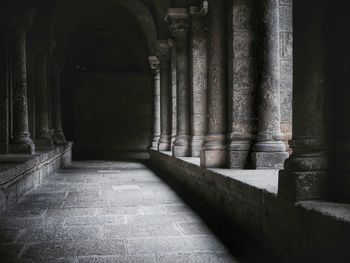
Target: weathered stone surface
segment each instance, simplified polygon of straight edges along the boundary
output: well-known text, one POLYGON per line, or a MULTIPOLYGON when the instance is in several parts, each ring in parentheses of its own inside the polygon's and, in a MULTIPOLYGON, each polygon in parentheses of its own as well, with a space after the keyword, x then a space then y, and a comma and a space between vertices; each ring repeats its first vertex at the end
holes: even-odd
POLYGON ((279 5, 278 0, 270 0, 259 3, 259 16, 260 14, 259 27, 260 36, 259 43, 259 77, 258 81, 259 95, 259 108, 258 131, 252 154, 253 167, 258 169, 270 167, 271 168, 282 167, 284 159, 281 156, 287 157, 285 145, 282 140, 281 127, 281 108, 279 78, 279 30, 278 26, 279 10, 279 5), (276 157, 272 157, 275 153, 276 157), (258 158, 262 158, 261 162, 258 158), (264 163, 263 167, 260 166, 264 163))
POLYGON ((151 148, 154 149, 158 149, 158 145, 160 137, 161 127, 161 119, 160 94, 160 74, 159 63, 160 63, 157 57, 149 57, 149 61, 151 69, 152 75, 153 98, 153 133, 152 144, 151 148))
POLYGON ((177 105, 176 109, 177 113, 177 126, 176 138, 172 150, 174 156, 190 156, 190 77, 189 72, 190 58, 188 46, 189 42, 189 14, 187 9, 177 8, 173 9, 169 9, 167 18, 170 25, 171 31, 175 39, 176 45, 176 63, 177 73, 176 77, 177 89, 176 101, 177 105))
POLYGON ((27 13, 18 18, 13 26, 12 31, 13 59, 13 71, 14 78, 13 91, 13 136, 9 150, 12 153, 26 153, 33 154, 35 149, 33 142, 30 138, 29 130, 28 117, 27 92, 26 59, 26 35, 30 28, 35 14, 34 12, 27 12, 27 13))
POLYGON ((161 151, 169 151, 171 148, 171 102, 172 98, 171 89, 172 82, 171 81, 171 67, 170 63, 171 45, 168 40, 163 40, 158 42, 158 55, 160 62, 160 98, 161 108, 160 106, 161 114, 160 113, 161 121, 161 133, 159 141, 158 148, 161 151))
POLYGON ((323 14, 325 6, 321 5, 314 9, 310 3, 306 5, 302 4, 296 4, 293 11, 298 19, 294 24, 295 28, 294 51, 294 63, 295 67, 294 71, 293 102, 293 136, 291 144, 293 154, 285 161, 284 170, 280 172, 279 187, 279 195, 292 200, 301 200, 317 198, 323 198, 326 194, 325 189, 325 177, 326 167, 324 150, 325 148, 325 139, 326 111, 325 94, 327 82, 326 67, 325 44, 323 40, 325 35, 325 23, 323 14), (313 18, 311 19, 308 14, 309 10, 313 10, 313 18), (305 66, 305 60, 309 62, 305 66))
POLYGON ((191 55, 191 122, 192 125, 191 130, 191 156, 196 157, 200 157, 200 151, 204 142, 204 138, 206 130, 206 120, 207 88, 207 42, 203 15, 201 12, 200 7, 190 7, 191 17, 191 39, 190 43, 191 55))
POLYGON ((232 12, 232 51, 230 52, 232 55, 232 77, 229 86, 229 95, 231 98, 229 105, 229 128, 227 156, 228 166, 231 168, 245 168, 249 166, 250 159, 249 157, 255 125, 255 111, 254 113, 255 95, 254 91, 256 82, 255 49, 255 11, 252 1, 247 1, 243 2, 237 1, 233 1, 232 12))
POLYGON ((225 55, 226 57, 225 46, 225 15, 225 3, 221 0, 214 0, 209 1, 208 24, 208 77, 207 122, 207 131, 204 144, 201 153, 201 164, 206 167, 224 167, 226 164, 226 113, 227 110, 225 97, 227 96, 226 83, 226 72, 225 68, 226 64, 225 55))

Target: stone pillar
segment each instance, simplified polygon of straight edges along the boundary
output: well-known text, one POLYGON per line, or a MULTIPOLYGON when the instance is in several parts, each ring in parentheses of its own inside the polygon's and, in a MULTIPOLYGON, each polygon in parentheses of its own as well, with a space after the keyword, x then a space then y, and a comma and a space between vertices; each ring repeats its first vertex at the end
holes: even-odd
POLYGON ((209 0, 208 23, 208 76, 207 109, 207 131, 204 144, 201 153, 201 165, 205 167, 226 167, 226 135, 227 131, 226 126, 227 97, 226 76, 226 54, 225 50, 226 36, 225 32, 226 18, 226 0, 209 0))
POLYGON ((171 40, 172 44, 171 53, 171 68, 172 86, 171 90, 172 100, 172 123, 171 142, 171 150, 174 145, 175 139, 176 139, 177 123, 177 107, 176 103, 177 103, 176 97, 177 93, 176 88, 177 90, 177 80, 176 61, 176 47, 175 42, 171 40))
POLYGON ((195 157, 199 157, 204 141, 206 130, 206 121, 207 87, 207 43, 204 19, 205 10, 197 7, 190 7, 191 19, 191 41, 190 45, 191 49, 191 122, 192 126, 191 139, 191 156, 195 157))
POLYGON ((160 124, 161 126, 160 119, 160 77, 159 62, 158 58, 154 56, 150 56, 149 59, 150 66, 151 70, 153 86, 153 97, 154 95, 153 108, 154 112, 153 113, 153 136, 151 145, 151 149, 154 150, 158 150, 158 145, 160 137, 160 124))
POLYGON ((60 80, 61 74, 64 64, 64 62, 57 62, 52 65, 51 70, 52 95, 53 105, 53 123, 54 133, 53 137, 55 145, 56 144, 61 144, 65 142, 65 137, 62 126, 62 117, 61 96, 61 89, 60 80))
POLYGON ((249 167, 250 161, 250 156, 253 137, 255 130, 255 119, 254 112, 256 75, 255 36, 255 2, 251 0, 244 1, 234 0, 232 8, 232 33, 231 52, 230 60, 232 64, 230 68, 231 75, 229 87, 229 110, 228 159, 228 164, 229 168, 238 168, 240 169, 249 167))
POLYGON ((325 175, 327 170, 326 165, 325 153, 326 147, 325 140, 326 122, 325 118, 327 113, 325 99, 325 93, 327 81, 326 76, 326 68, 328 64, 325 57, 328 53, 325 49, 325 42, 323 30, 327 27, 328 19, 327 10, 321 3, 316 5, 311 1, 294 1, 293 16, 294 40, 293 46, 294 56, 293 91, 293 132, 291 144, 293 154, 285 161, 284 170, 279 172, 279 180, 278 195, 293 201, 302 200, 324 198, 326 193, 325 175))
POLYGON ((258 83, 259 98, 258 129, 256 140, 253 149, 252 159, 253 167, 260 169, 278 169, 283 167, 284 160, 288 157, 285 144, 283 143, 280 125, 281 121, 280 102, 279 71, 279 47, 278 38, 279 4, 279 0, 263 0, 258 3, 260 19, 258 24, 259 26, 259 47, 258 54, 259 58, 258 67, 259 76, 258 83))
POLYGON ((35 46, 33 46, 31 41, 32 40, 28 39, 27 44, 27 77, 28 109, 28 113, 29 129, 31 136, 32 139, 35 143, 36 129, 36 57, 35 46))
POLYGON ((8 91, 8 30, 7 26, 0 25, 0 32, 1 36, 3 36, 0 40, 0 154, 5 154, 8 152, 9 136, 9 114, 8 91))
POLYGON ((158 55, 160 62, 160 100, 161 108, 160 106, 161 114, 161 133, 159 141, 158 149, 161 151, 171 151, 171 99, 172 101, 171 92, 171 78, 170 55, 171 46, 168 40, 163 40, 158 42, 158 55))
POLYGON ((36 67, 36 99, 37 121, 36 119, 37 127, 36 138, 35 143, 37 147, 52 147, 54 142, 50 133, 49 118, 49 106, 48 83, 48 59, 54 46, 54 41, 51 39, 36 39, 32 41, 32 45, 35 47, 36 67))
POLYGON ((13 86, 13 131, 11 143, 9 149, 10 153, 27 154, 33 154, 35 150, 33 142, 30 137, 28 122, 27 88, 26 63, 26 35, 31 27, 34 14, 33 12, 17 18, 12 27, 12 36, 13 58, 13 69, 14 73, 13 86))
POLYGON ((171 30, 176 42, 177 72, 177 129, 176 138, 172 149, 173 155, 177 157, 190 156, 190 74, 189 67, 190 63, 189 48, 189 14, 187 9, 179 8, 168 9, 168 14, 167 19, 170 24, 171 30))

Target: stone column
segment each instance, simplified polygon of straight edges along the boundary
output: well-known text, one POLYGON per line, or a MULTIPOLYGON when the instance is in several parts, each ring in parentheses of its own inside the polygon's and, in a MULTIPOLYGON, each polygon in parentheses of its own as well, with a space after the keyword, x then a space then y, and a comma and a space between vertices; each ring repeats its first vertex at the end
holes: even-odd
POLYGON ((36 93, 37 127, 36 138, 35 142, 37 147, 53 147, 53 141, 52 137, 50 133, 49 120, 49 107, 48 84, 48 59, 50 55, 55 43, 52 39, 36 39, 31 42, 35 48, 36 62, 36 93))
POLYGON ((161 133, 159 141, 158 149, 161 151, 171 151, 171 99, 172 101, 171 92, 171 78, 170 55, 171 46, 168 40, 161 40, 158 44, 158 55, 160 62, 160 99, 161 107, 160 106, 161 113, 161 133))
POLYGON ((205 8, 192 7, 190 8, 191 18, 191 41, 190 45, 191 49, 191 122, 192 126, 191 139, 191 156, 195 157, 199 157, 204 141, 206 130, 206 115, 207 93, 207 43, 204 19, 203 17, 206 13, 205 8))
POLYGON ((326 72, 327 65, 326 60, 325 39, 322 31, 327 27, 327 10, 320 1, 320 4, 315 5, 313 1, 295 1, 293 9, 293 18, 294 38, 293 48, 294 54, 293 93, 293 132, 291 144, 293 154, 285 161, 284 168, 279 174, 279 180, 278 195, 293 200, 291 201, 323 198, 325 197, 326 187, 325 181, 326 173, 325 147, 326 113, 325 92, 327 83, 326 72))
POLYGON ((36 57, 35 46, 33 46, 31 41, 32 40, 28 39, 27 44, 27 77, 28 109, 28 113, 29 129, 31 136, 32 139, 35 143, 36 129, 36 57))
POLYGON ((203 148, 201 152, 201 165, 205 167, 222 167, 226 166, 226 135, 227 131, 226 126, 227 97, 226 76, 226 54, 225 50, 226 36, 225 32, 226 18, 226 0, 209 0, 208 25, 208 71, 207 114, 207 131, 203 148))
POLYGON ((13 86, 13 131, 11 143, 9 149, 10 153, 27 154, 33 154, 35 150, 33 142, 30 137, 28 122, 27 88, 26 63, 26 35, 30 29, 34 15, 34 11, 29 13, 16 19, 12 27, 12 36, 13 58, 13 69, 14 73, 13 86))
POLYGON ((177 90, 177 80, 176 61, 176 46, 175 41, 171 40, 172 45, 171 52, 171 67, 172 87, 171 93, 172 97, 172 123, 171 142, 171 150, 174 145, 175 139, 176 139, 177 123, 177 107, 176 103, 177 103, 176 97, 177 93, 176 88, 177 90))
POLYGON ((62 126, 62 117, 61 96, 61 90, 60 79, 62 70, 63 70, 64 63, 63 61, 61 62, 56 62, 52 64, 51 71, 52 94, 53 104, 53 123, 54 133, 53 137, 55 145, 56 144, 61 144, 65 142, 65 137, 62 126))
POLYGON ((0 25, 0 33, 2 37, 0 41, 0 154, 5 154, 8 152, 9 136, 9 114, 8 91, 8 30, 7 26, 0 25))
POLYGON ((175 141, 172 149, 173 155, 177 157, 190 156, 190 75, 189 66, 190 62, 189 49, 189 14, 187 9, 179 8, 173 8, 168 10, 168 14, 167 19, 170 24, 171 30, 176 42, 177 72, 177 132, 175 141))
POLYGON ((151 149, 154 150, 158 150, 158 145, 160 137, 160 124, 161 126, 160 119, 160 77, 159 62, 158 58, 154 56, 150 56, 149 59, 150 66, 151 70, 153 86, 153 97, 154 95, 153 108, 154 112, 153 113, 153 136, 151 145, 151 149))
POLYGON ((281 132, 280 125, 281 121, 280 102, 279 71, 279 45, 278 41, 279 1, 277 0, 263 0, 258 3, 260 19, 258 24, 259 26, 259 47, 258 54, 259 58, 258 67, 259 76, 258 81, 259 101, 258 126, 258 130, 255 144, 254 144, 252 157, 253 167, 260 169, 278 169, 282 167, 285 160, 288 156, 281 132))
POLYGON ((255 129, 255 118, 254 113, 256 76, 255 53, 255 17, 256 17, 254 8, 255 2, 251 0, 244 1, 234 0, 232 8, 232 40, 230 61, 232 62, 230 69, 232 73, 229 86, 229 116, 228 155, 228 164, 229 168, 236 168, 240 169, 249 167, 252 142, 255 129))

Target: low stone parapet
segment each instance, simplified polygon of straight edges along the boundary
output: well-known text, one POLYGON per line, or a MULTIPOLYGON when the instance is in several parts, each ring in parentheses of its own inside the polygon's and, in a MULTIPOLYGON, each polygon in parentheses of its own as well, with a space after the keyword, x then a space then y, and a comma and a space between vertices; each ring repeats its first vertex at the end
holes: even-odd
POLYGON ((67 143, 50 148, 36 151, 36 154, 31 155, 27 154, 0 154, 0 209, 5 209, 16 203, 18 199, 26 193, 34 189, 41 184, 44 180, 58 169, 68 166, 71 162, 72 156, 72 150, 73 142, 65 142, 67 143))

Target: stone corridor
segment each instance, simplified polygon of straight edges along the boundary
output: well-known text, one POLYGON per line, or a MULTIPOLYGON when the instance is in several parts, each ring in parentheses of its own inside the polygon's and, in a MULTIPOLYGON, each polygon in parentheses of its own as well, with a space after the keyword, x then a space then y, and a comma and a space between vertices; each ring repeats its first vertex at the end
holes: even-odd
MULTIPOLYGON (((189 262, 216 262, 243 262, 233 255, 229 251, 197 214, 173 189, 144 164, 131 162, 83 161, 85 162, 74 162, 66 169, 60 170, 47 179, 42 185, 27 194, 16 204, 0 214, 1 256, 1 262, 110 262, 189 262)), ((215 215, 208 210, 203 213, 215 220, 215 215)), ((203 206, 197 202, 196 207, 203 206)), ((179 193, 183 197, 187 194, 179 193)), ((204 205, 201 210, 206 209, 204 205)))

